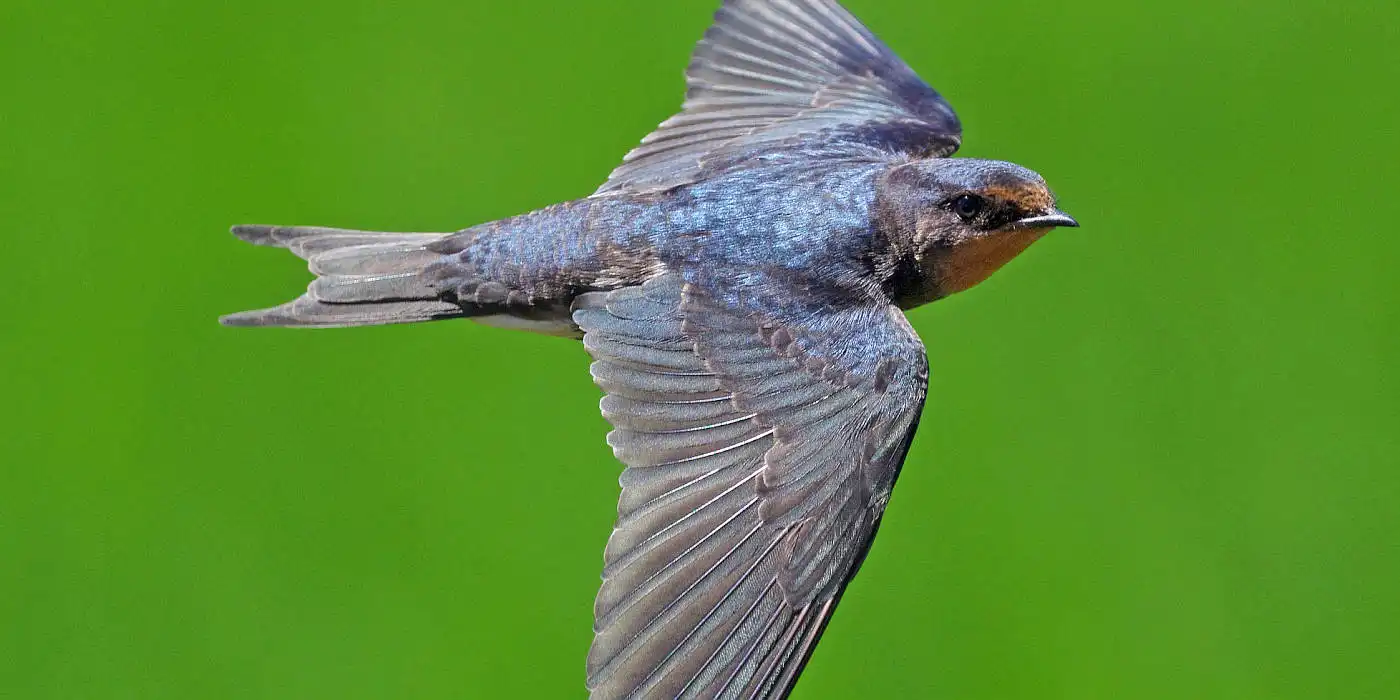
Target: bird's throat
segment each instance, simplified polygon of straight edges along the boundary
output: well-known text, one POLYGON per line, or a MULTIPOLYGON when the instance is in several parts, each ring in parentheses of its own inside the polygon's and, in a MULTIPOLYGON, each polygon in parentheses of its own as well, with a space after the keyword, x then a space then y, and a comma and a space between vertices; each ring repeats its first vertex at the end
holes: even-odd
POLYGON ((966 290, 980 283, 1047 233, 1050 229, 1026 229, 999 233, 960 242, 939 252, 935 257, 932 265, 938 296, 946 296, 966 290))

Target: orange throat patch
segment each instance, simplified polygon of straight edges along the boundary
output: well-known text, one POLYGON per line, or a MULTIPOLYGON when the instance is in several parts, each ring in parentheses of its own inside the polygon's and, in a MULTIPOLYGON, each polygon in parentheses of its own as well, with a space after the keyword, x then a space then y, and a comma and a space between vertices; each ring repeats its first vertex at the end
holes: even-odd
POLYGON ((934 262, 934 272, 938 292, 942 297, 963 291, 980 283, 1047 233, 1049 228, 1041 228, 998 233, 962 242, 942 252, 934 262))

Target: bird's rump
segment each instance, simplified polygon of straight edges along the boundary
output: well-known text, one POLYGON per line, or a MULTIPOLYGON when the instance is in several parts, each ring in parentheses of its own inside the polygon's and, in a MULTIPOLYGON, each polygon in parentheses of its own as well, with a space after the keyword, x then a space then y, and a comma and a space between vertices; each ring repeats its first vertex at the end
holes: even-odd
POLYGON ((594 231, 614 231, 616 221, 631 221, 641 227, 636 205, 615 198, 569 202, 450 233, 403 233, 359 231, 309 226, 235 226, 233 234, 255 245, 285 248, 307 261, 310 271, 317 275, 302 296, 274 308, 244 312, 222 317, 222 323, 235 326, 336 327, 391 324, 465 317, 483 323, 549 334, 577 337, 568 306, 580 288, 607 288, 640 282, 652 261, 646 250, 630 250, 594 231))

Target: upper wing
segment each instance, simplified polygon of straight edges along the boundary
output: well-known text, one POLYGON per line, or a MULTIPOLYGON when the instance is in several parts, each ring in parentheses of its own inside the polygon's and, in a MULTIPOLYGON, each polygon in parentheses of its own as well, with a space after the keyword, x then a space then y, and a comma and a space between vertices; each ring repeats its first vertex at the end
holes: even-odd
POLYGON ((705 171, 708 163, 729 161, 763 149, 794 143, 810 136, 827 141, 845 140, 933 157, 950 155, 960 146, 961 126, 951 106, 835 0, 726 0, 696 51, 687 72, 688 94, 681 112, 665 122, 630 153, 597 194, 664 188, 685 183, 705 171))
POLYGON ((595 605, 595 638, 588 661, 589 686, 595 699, 670 697, 785 698, 869 546, 924 405, 927 371, 923 347, 896 307, 875 304, 823 311, 824 327, 819 337, 787 319, 769 318, 727 307, 672 272, 638 287, 583 295, 576 303, 575 319, 594 358, 592 374, 606 393, 602 412, 615 427, 608 440, 625 465, 618 520, 605 553, 604 581, 595 605))

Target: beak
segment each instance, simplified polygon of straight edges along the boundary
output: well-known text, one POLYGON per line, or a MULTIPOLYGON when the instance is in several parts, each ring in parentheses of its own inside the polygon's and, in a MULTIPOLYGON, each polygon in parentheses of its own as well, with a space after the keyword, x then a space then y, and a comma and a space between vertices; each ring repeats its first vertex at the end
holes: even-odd
POLYGON ((1074 228, 1079 227, 1079 223, 1072 217, 1058 210, 1054 210, 1052 213, 1024 218, 1013 223, 1012 227, 1017 229, 1040 228, 1053 228, 1057 227, 1074 228))

